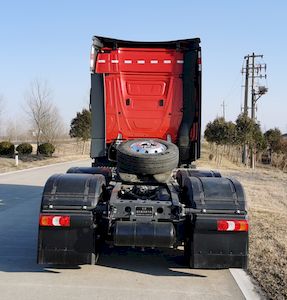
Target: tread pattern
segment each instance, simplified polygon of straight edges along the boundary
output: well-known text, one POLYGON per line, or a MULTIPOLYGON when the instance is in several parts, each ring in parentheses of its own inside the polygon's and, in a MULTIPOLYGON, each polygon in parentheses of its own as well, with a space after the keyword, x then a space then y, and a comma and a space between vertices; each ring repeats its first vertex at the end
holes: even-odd
POLYGON ((153 139, 154 140, 161 143, 165 145, 167 149, 166 151, 160 153, 152 154, 138 153, 131 150, 130 145, 138 141, 143 141, 148 139, 140 139, 136 140, 131 140, 120 144, 117 150, 117 157, 118 167, 120 171, 133 174, 153 175, 167 172, 172 170, 178 166, 179 154, 177 146, 169 142, 163 140, 153 139))

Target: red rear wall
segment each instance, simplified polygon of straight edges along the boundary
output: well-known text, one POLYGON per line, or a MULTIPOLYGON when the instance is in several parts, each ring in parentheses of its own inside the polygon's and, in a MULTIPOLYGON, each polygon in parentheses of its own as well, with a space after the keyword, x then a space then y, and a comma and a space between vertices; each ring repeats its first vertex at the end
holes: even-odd
POLYGON ((116 50, 104 49, 104 53, 99 53, 97 57, 96 68, 96 73, 104 73, 105 94, 106 108, 106 142, 109 143, 116 139, 120 133, 123 139, 128 139, 146 137, 160 138, 166 140, 169 133, 174 143, 177 138, 177 134, 182 118, 182 108, 183 104, 182 85, 183 53, 175 50, 159 49, 120 48, 116 50))

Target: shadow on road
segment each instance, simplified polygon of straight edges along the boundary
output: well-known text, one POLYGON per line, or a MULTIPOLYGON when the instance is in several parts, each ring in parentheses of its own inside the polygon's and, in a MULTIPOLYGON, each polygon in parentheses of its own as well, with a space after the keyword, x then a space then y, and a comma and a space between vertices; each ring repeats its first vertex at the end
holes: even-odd
POLYGON ((148 249, 144 250, 121 247, 116 247, 109 249, 105 247, 98 263, 101 266, 112 268, 125 270, 140 273, 156 276, 184 276, 205 278, 205 275, 197 274, 188 268, 187 264, 184 259, 183 251, 179 250, 167 249, 162 250, 160 249, 148 249))
MULTIPOLYGON (((71 267, 57 266, 37 265, 36 261, 37 253, 38 218, 41 200, 42 187, 36 186, 5 184, 0 184, 0 271, 7 272, 45 272, 57 274, 66 269, 80 269, 80 266, 71 267)), ((128 270, 134 272, 148 274, 156 276, 183 276, 206 277, 206 276, 193 273, 188 269, 184 261, 182 251, 176 250, 147 250, 143 252, 137 249, 123 248, 113 248, 113 250, 105 246, 98 262, 99 266, 116 269, 128 270)))
POLYGON ((48 270, 44 267, 36 264, 36 254, 38 227, 38 218, 40 206, 42 189, 44 189, 40 186, 34 186, 10 184, 0 184, 0 271, 9 272, 56 272, 48 270))

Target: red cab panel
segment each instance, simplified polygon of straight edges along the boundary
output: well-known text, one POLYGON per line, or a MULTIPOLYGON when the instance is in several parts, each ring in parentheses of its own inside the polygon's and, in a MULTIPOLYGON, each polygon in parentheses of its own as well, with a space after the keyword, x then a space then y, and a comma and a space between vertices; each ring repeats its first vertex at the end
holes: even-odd
POLYGON ((120 48, 106 53, 99 53, 97 57, 96 66, 96 72, 105 74, 106 132, 106 139, 108 144, 116 139, 119 135, 124 139, 147 137, 166 139, 168 134, 175 143, 177 138, 177 134, 182 118, 182 82, 183 54, 177 50, 155 49, 120 48))

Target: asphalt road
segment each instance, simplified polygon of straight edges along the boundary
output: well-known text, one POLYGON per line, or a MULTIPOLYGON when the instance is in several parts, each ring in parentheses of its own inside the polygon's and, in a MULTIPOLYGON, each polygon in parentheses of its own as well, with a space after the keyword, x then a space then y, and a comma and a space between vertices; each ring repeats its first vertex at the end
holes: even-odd
POLYGON ((9 174, 0 175, 0 300, 65 299, 172 299, 230 299, 234 300, 245 299, 229 270, 191 270, 184 265, 182 258, 182 252, 173 250, 162 252, 157 250, 144 252, 137 250, 122 251, 114 248, 109 250, 100 257, 99 264, 95 266, 86 265, 76 268, 51 268, 47 266, 40 266, 36 264, 36 256, 38 217, 42 189, 48 177, 55 173, 63 173, 71 166, 88 166, 90 161, 80 161, 82 162, 61 164, 9 174))

